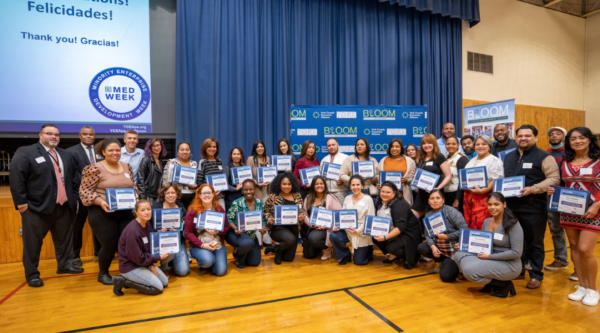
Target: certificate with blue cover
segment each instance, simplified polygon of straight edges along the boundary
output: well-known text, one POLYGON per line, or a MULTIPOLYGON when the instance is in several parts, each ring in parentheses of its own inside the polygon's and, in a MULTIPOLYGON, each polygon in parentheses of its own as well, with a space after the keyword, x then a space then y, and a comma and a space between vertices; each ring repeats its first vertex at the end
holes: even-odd
POLYGON ((461 251, 476 254, 492 254, 493 248, 494 233, 480 230, 475 230, 471 229, 461 228, 460 230, 459 251, 461 251))
POLYGON ((277 175, 277 171, 278 171, 276 167, 258 167, 257 170, 257 182, 260 184, 267 182, 265 183, 271 183, 277 175))
POLYGON ((358 223, 357 210, 352 209, 350 210, 338 210, 334 211, 334 227, 339 230, 354 229, 358 229, 358 223))
POLYGON ((313 207, 311 211, 311 217, 310 215, 309 225, 322 227, 328 229, 332 229, 333 227, 334 215, 334 211, 321 208, 317 207, 313 207))
POLYGON ((584 215, 588 211, 590 202, 591 194, 589 191, 573 189, 564 187, 552 186, 555 190, 555 192, 549 199, 548 209, 556 212, 580 216, 584 215))
POLYGON ((352 164, 352 175, 359 175, 364 178, 371 178, 375 177, 375 169, 374 162, 372 161, 353 161, 352 164))
POLYGON ((341 169, 341 165, 339 164, 332 163, 328 162, 323 162, 322 173, 322 174, 325 179, 334 180, 339 180, 339 177, 341 169))
POLYGON ((253 179, 253 171, 251 166, 242 166, 238 167, 234 167, 230 169, 230 171, 231 181, 232 185, 237 185, 242 183, 246 179, 253 179))
POLYGON ((363 235, 376 237, 377 236, 384 236, 388 234, 391 228, 392 220, 391 218, 387 218, 383 217, 366 215, 364 225, 363 235))
POLYGON ((156 256, 161 255, 165 253, 174 254, 179 252, 180 248, 180 232, 150 232, 150 245, 151 255, 156 256))
POLYGON ((521 195, 520 191, 525 188, 525 176, 517 176, 513 177, 510 177, 499 179, 494 180, 493 192, 499 192, 503 194, 505 198, 514 197, 521 195))
POLYGON ((153 209, 153 230, 172 229, 177 229, 181 230, 183 225, 181 218, 181 208, 171 208, 167 209, 153 209))
POLYGON ((237 212, 237 226, 239 230, 244 232, 249 231, 255 231, 259 230, 263 228, 263 211, 248 211, 244 212, 237 212))
POLYGON ((448 228, 448 224, 445 215, 442 210, 439 211, 428 216, 423 218, 423 222, 425 227, 425 229, 428 234, 430 238, 434 238, 436 233, 441 234, 447 232, 448 228))
POLYGON ((292 156, 290 155, 272 155, 271 157, 271 161, 272 165, 276 167, 278 171, 281 171, 292 170, 292 156))
POLYGON ((299 173, 301 180, 302 185, 305 186, 309 185, 314 177, 320 175, 320 168, 316 166, 299 170, 299 173))
POLYGON ((515 148, 511 148, 513 149, 509 149, 498 153, 498 158, 502 160, 500 161, 504 161, 504 160, 507 154, 517 149, 515 148))
POLYGON ((214 174, 206 175, 205 177, 206 183, 212 186, 215 191, 219 192, 228 191, 229 189, 227 181, 227 177, 225 173, 221 173, 219 174, 214 174))
POLYGON ((275 205, 274 208, 274 216, 275 220, 274 225, 297 225, 298 223, 299 210, 298 206, 286 205, 275 205))
POLYGON ((427 191, 431 191, 436 186, 441 176, 424 170, 419 168, 417 168, 413 179, 410 186, 423 190, 427 191))
POLYGON ((458 170, 459 182, 459 189, 463 190, 470 189, 474 189, 476 185, 479 188, 485 188, 488 186, 487 171, 485 166, 480 167, 467 168, 458 170))
POLYGON ((106 197, 106 201, 111 211, 123 210, 134 209, 136 201, 136 192, 134 188, 106 188, 105 193, 106 197))
POLYGON ((398 190, 402 190, 402 183, 401 179, 404 175, 403 172, 381 171, 379 173, 379 183, 382 184, 386 181, 389 181, 393 183, 397 186, 398 190))
POLYGON ((210 211, 206 211, 195 218, 196 229, 202 229, 214 231, 220 231, 220 232, 224 230, 225 214, 220 212, 210 211))
POLYGON ((184 185, 195 185, 197 178, 197 169, 195 168, 187 167, 179 165, 174 165, 171 177, 171 182, 184 185))

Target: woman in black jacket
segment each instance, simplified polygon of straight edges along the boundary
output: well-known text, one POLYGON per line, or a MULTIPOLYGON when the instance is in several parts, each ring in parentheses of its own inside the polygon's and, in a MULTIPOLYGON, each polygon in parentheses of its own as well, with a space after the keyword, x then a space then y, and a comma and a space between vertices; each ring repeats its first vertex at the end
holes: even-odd
POLYGON ((167 156, 167 150, 161 138, 153 137, 146 143, 145 150, 145 156, 141 161, 137 173, 136 182, 139 192, 139 200, 143 199, 147 200, 153 204, 158 201, 158 190, 162 182, 162 167, 160 158, 167 156))

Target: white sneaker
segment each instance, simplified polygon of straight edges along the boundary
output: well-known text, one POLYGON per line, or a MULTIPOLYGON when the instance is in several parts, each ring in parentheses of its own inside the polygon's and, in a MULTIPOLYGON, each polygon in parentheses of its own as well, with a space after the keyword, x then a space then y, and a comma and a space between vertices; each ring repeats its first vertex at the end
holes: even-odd
POLYGON ((597 306, 600 298, 600 293, 596 290, 587 289, 587 293, 581 302, 585 305, 592 306, 597 306))
POLYGON ((573 286, 577 289, 577 291, 568 295, 568 299, 572 300, 573 301, 581 301, 587 294, 587 289, 582 287, 578 285, 575 285, 577 286, 573 286))

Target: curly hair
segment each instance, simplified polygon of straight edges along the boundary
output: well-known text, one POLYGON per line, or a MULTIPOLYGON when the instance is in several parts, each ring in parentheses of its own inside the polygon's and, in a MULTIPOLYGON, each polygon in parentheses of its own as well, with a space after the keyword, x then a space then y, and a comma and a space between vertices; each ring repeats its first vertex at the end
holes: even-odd
POLYGON ((589 128, 585 127, 577 127, 570 130, 567 134, 565 140, 565 149, 564 160, 570 162, 575 159, 575 152, 572 148, 570 143, 570 139, 574 131, 578 132, 590 140, 588 156, 591 160, 597 160, 600 156, 600 147, 598 143, 597 137, 593 134, 589 128))
POLYGON ((110 144, 117 144, 120 149, 121 145, 120 143, 116 138, 112 137, 108 137, 100 141, 96 144, 95 143, 94 149, 96 154, 101 156, 105 156, 103 152, 107 149, 110 144))
POLYGON ((217 196, 213 194, 215 194, 216 193, 214 189, 211 185, 207 184, 203 184, 197 188, 194 199, 193 200, 189 207, 189 209, 191 209, 195 211, 198 215, 202 214, 205 210, 201 198, 201 193, 204 188, 209 188, 213 193, 212 205, 214 209, 215 209, 220 206, 217 200, 217 196))
POLYGON ((167 154, 167 150, 163 140, 157 137, 151 137, 147 142, 144 149, 145 156, 152 156, 153 154, 152 149, 152 145, 158 140, 161 144, 161 150, 160 157, 165 157, 167 154))
POLYGON ((174 183, 170 182, 166 182, 162 184, 157 193, 160 201, 163 202, 165 201, 165 197, 166 193, 169 189, 169 188, 173 187, 176 193, 177 197, 177 199, 180 199, 182 194, 181 189, 174 183))
POLYGON ((271 184, 271 193, 277 195, 281 194, 281 184, 283 180, 283 179, 287 178, 291 183, 292 187, 292 193, 299 193, 300 189, 299 185, 298 180, 293 173, 289 172, 284 172, 282 173, 277 175, 271 184))

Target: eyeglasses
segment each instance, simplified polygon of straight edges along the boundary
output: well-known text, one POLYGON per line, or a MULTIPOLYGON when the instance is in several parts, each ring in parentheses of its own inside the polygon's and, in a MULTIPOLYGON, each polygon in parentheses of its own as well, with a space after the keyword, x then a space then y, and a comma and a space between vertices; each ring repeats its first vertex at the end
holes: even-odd
POLYGON ((210 192, 202 192, 199 194, 206 196, 212 195, 214 193, 210 192))
POLYGON ((49 136, 60 137, 60 134, 56 133, 58 134, 47 132, 42 132, 42 134, 49 136))

